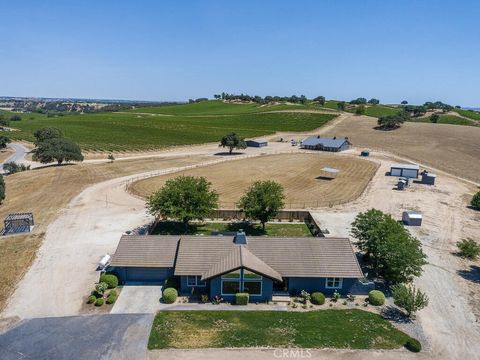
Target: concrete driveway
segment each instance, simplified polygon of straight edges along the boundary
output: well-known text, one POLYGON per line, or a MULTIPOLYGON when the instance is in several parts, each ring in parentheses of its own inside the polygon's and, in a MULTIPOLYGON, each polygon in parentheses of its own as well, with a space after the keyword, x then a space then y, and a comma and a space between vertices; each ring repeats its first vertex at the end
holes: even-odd
POLYGON ((160 310, 161 303, 159 302, 162 295, 162 286, 156 286, 152 285, 148 286, 142 285, 128 285, 124 286, 120 294, 111 311, 112 314, 153 314, 160 310))
POLYGON ((108 315, 101 315, 48 318, 39 318, 22 321, 16 326, 0 336, 0 359, 4 360, 31 359, 39 360, 102 359, 146 359, 148 338, 154 315, 108 315))

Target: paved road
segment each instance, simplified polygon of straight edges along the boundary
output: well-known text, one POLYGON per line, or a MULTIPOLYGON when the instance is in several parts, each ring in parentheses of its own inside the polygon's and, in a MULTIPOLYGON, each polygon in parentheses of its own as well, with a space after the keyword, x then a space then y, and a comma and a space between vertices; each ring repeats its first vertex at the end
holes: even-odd
POLYGON ((18 163, 24 161, 26 155, 29 150, 24 146, 22 144, 16 143, 10 143, 9 142, 8 147, 14 149, 15 153, 11 156, 4 162, 0 164, 0 172, 3 172, 3 164, 9 162, 14 162, 18 163))
POLYGON ((147 342, 154 315, 134 315, 130 314, 122 315, 108 315, 98 315, 52 318, 40 318, 22 321, 15 327, 0 336, 0 359, 5 360, 30 359, 40 360, 103 359, 147 359, 147 342))

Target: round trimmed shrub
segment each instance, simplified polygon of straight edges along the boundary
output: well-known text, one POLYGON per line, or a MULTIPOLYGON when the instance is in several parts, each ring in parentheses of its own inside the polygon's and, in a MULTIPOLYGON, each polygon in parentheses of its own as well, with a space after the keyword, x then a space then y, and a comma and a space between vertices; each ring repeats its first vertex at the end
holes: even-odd
POLYGON ((413 338, 409 338, 405 344, 405 346, 409 351, 416 352, 420 352, 422 348, 421 343, 417 340, 413 338))
POLYGON ((117 287, 118 285, 118 279, 116 275, 112 274, 101 274, 99 282, 101 283, 103 282, 107 284, 108 285, 108 289, 113 289, 117 287))
POLYGON ((103 298, 100 298, 96 299, 96 300, 94 305, 98 307, 103 305, 104 304, 104 300, 103 298))
POLYGON ((88 297, 87 304, 91 304, 95 302, 97 299, 98 298, 94 295, 91 295, 88 297))
POLYGON ((172 288, 166 288, 163 292, 163 299, 164 303, 169 304, 171 304, 175 302, 178 296, 178 293, 176 289, 172 288))
POLYGON ((310 301, 314 304, 319 305, 323 305, 325 302, 325 296, 323 293, 319 292, 315 292, 311 294, 311 299, 310 301))
POLYGON ((377 290, 373 290, 369 292, 368 297, 369 302, 371 305, 378 306, 383 305, 385 302, 385 296, 382 291, 377 290))
POLYGON ((113 296, 117 297, 118 294, 117 293, 115 290, 111 290, 108 295, 109 296, 113 296))
POLYGON ((116 302, 117 296, 116 292, 110 292, 106 300, 106 303, 109 304, 114 304, 116 302))

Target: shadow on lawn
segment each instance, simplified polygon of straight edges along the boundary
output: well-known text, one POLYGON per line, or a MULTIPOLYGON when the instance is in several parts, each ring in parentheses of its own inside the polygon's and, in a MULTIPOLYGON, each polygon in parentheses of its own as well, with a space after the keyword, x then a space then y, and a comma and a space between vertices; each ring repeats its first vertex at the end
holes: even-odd
POLYGON ((202 234, 209 235, 213 233, 234 233, 242 229, 246 232, 246 235, 253 236, 261 236, 267 234, 260 225, 247 223, 225 223, 223 227, 217 228, 209 228, 210 223, 200 224, 193 223, 189 225, 187 230, 182 222, 163 221, 158 223, 152 234, 157 235, 193 235, 202 234))

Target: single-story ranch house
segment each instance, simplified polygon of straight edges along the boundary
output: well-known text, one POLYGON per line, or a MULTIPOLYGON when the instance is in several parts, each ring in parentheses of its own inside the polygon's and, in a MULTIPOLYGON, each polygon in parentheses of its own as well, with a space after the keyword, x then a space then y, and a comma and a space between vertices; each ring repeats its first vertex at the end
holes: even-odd
POLYGON ((352 144, 349 142, 348 138, 343 139, 331 138, 323 138, 319 136, 311 136, 302 140, 301 144, 301 148, 305 149, 314 150, 319 150, 326 151, 337 152, 349 149, 352 144))
POLYGON ((271 300, 274 293, 299 293, 302 289, 310 292, 319 291, 330 294, 336 290, 344 295, 350 293, 358 282, 364 277, 350 242, 348 238, 326 238, 310 237, 298 238, 248 237, 242 232, 238 232, 234 237, 228 236, 173 236, 151 235, 141 236, 123 235, 108 270, 117 273, 122 283, 129 284, 141 283, 162 284, 168 279, 174 277, 178 279, 180 284, 180 294, 205 293, 211 297, 220 296, 226 301, 234 301, 235 294, 239 292, 249 292, 251 302, 271 300))

